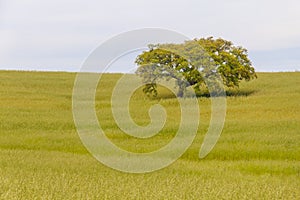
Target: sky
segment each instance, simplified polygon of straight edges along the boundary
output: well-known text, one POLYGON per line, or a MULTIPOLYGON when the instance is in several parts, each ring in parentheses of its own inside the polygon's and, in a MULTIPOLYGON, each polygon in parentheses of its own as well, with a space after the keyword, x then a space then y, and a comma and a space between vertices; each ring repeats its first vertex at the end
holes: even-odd
MULTIPOLYGON (((204 0, 189 0, 185 1, 173 0, 118 0, 101 1, 65 0, 0 0, 0 69, 11 70, 71 71, 78 71, 83 62, 94 49, 107 40, 116 35, 124 32, 142 28, 159 28, 171 30, 181 33, 192 39, 210 36, 219 37, 232 41, 235 45, 242 46, 249 50, 249 56, 254 66, 257 71, 300 71, 300 0, 294 0, 204 0)), ((132 65, 136 54, 124 56, 114 63, 116 71, 123 71, 128 65, 132 65)))

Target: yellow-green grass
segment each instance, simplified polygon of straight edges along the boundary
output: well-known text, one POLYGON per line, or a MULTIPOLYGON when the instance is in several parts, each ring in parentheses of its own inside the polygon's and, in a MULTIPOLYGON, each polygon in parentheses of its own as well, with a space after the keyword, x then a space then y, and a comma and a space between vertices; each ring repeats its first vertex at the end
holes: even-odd
MULTIPOLYGON (((113 170, 100 163, 91 156, 82 144, 76 131, 72 115, 72 91, 76 73, 70 73, 0 71, 0 199, 7 199, 197 199, 300 199, 300 73, 259 73, 257 80, 241 84, 239 91, 229 91, 230 95, 227 99, 227 115, 224 129, 215 149, 203 160, 198 159, 198 153, 209 124, 210 114, 210 98, 198 97, 200 109, 200 126, 195 141, 186 153, 169 167, 153 173, 143 174, 128 174, 113 170)), ((150 100, 144 96, 140 90, 136 91, 131 100, 130 105, 131 114, 136 123, 142 125, 149 123, 148 111, 151 105, 158 103, 164 106, 168 114, 168 118, 165 128, 156 136, 149 139, 135 139, 124 134, 116 125, 112 116, 110 98, 114 85, 122 74, 105 74, 97 91, 96 108, 100 124, 114 143, 125 149, 136 152, 146 152, 155 150, 167 144, 175 134, 180 121, 180 111, 177 100, 165 89, 161 89, 159 98, 150 100)))

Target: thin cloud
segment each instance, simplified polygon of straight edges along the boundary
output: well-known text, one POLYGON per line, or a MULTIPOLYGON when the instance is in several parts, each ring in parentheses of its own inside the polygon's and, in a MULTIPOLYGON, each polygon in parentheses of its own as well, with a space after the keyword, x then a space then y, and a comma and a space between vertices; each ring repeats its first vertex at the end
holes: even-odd
MULTIPOLYGON (((5 69, 15 68, 17 66, 27 66, 37 69, 41 66, 46 66, 51 70, 57 69, 57 66, 73 66, 76 70, 88 54, 92 50, 99 44, 112 36, 122 32, 145 27, 159 27, 173 30, 183 33, 191 38, 209 36, 222 37, 232 41, 237 45, 241 45, 254 52, 296 47, 300 40, 300 14, 299 10, 300 2, 295 0, 280 1, 236 0, 225 1, 221 0, 203 1, 196 0, 188 1, 171 0, 161 1, 157 0, 149 1, 132 0, 124 1, 81 1, 77 0, 71 1, 54 0, 47 1, 26 0, 22 1, 10 0, 1 0, 0 4, 1 8, 0 23, 0 43, 1 47, 0 56, 0 68, 5 69)), ((261 66, 262 60, 253 56, 254 62, 261 66)))

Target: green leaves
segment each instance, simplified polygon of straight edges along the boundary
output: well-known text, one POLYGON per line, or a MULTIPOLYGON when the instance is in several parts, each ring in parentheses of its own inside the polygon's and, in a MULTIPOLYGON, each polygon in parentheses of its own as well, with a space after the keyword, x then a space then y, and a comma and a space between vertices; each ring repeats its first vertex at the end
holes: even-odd
POLYGON ((241 80, 249 81, 257 77, 251 62, 248 57, 248 53, 245 48, 238 46, 234 46, 232 42, 220 38, 218 39, 213 39, 213 37, 208 37, 184 42, 183 44, 165 44, 149 45, 149 51, 144 52, 136 58, 136 63, 140 66, 135 73, 143 78, 145 85, 144 92, 148 94, 157 95, 156 84, 159 79, 164 79, 166 80, 175 79, 178 87, 178 96, 182 96, 186 87, 193 86, 195 90, 200 92, 201 88, 206 84, 203 80, 210 80, 210 77, 217 72, 222 76, 223 84, 229 87, 238 87, 241 80))

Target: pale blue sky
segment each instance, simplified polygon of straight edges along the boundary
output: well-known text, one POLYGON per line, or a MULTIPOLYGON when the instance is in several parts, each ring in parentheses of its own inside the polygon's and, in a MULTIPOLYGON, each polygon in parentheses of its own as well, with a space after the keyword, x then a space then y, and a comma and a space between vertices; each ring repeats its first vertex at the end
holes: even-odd
MULTIPOLYGON (((300 0, 294 0, 277 1, 273 0, 209 0, 205 1, 199 0, 182 1, 174 0, 153 0, 149 1, 139 0, 111 0, 107 1, 49 0, 0 0, 0 69, 76 71, 91 51, 104 41, 117 34, 134 29, 150 27, 158 27, 177 31, 191 38, 211 36, 220 37, 233 41, 237 45, 241 45, 249 50, 249 54, 257 71, 291 71, 300 70, 300 0)), ((134 58, 133 54, 114 64, 123 65, 130 65, 134 58)))

